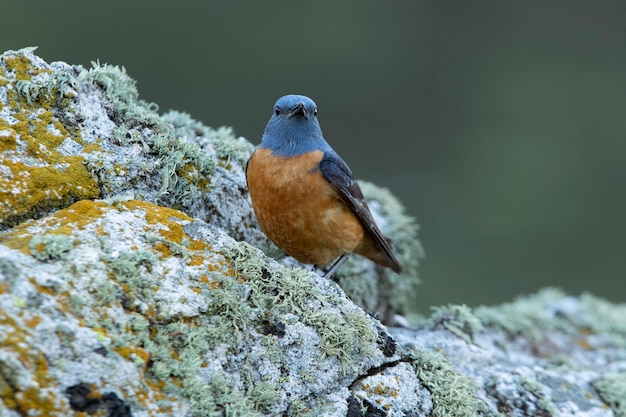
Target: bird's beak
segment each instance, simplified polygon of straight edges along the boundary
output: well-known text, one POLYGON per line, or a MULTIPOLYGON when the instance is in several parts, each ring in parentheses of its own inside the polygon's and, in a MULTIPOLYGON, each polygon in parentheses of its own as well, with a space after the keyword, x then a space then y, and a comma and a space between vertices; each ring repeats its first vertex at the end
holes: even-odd
POLYGON ((308 118, 308 115, 305 106, 303 102, 301 102, 293 106, 289 111, 289 118, 291 118, 295 116, 301 115, 306 118, 308 118))

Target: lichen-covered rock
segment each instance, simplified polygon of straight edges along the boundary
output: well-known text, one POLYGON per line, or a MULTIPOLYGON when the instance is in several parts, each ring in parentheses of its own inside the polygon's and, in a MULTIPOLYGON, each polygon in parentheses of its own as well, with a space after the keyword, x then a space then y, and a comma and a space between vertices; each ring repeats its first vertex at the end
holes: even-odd
POLYGON ((283 413, 292 410, 334 408, 334 402, 349 396, 347 386, 366 369, 380 365, 396 352, 382 348, 386 329, 348 300, 338 286, 306 270, 284 268, 247 244, 236 242, 220 230, 172 209, 132 200, 111 205, 103 202, 83 201, 38 220, 24 223, 0 235, 0 310, 2 314, 0 344, 6 354, 0 357, 3 381, 16 411, 23 412, 34 407, 46 415, 70 415, 72 411, 109 407, 103 402, 90 405, 90 399, 108 397, 135 415, 216 415, 240 412, 246 415, 283 413))
POLYGON ((243 166, 253 146, 227 129, 213 130, 176 111, 158 116, 154 106, 140 101, 134 83, 122 69, 95 63, 90 70, 61 63, 47 64, 28 50, 5 52, 0 59, 0 417, 37 416, 352 416, 626 416, 626 305, 612 304, 587 295, 572 298, 552 289, 502 306, 471 309, 464 306, 439 307, 418 325, 388 328, 365 310, 387 320, 408 307, 415 284, 421 248, 416 238, 417 226, 391 194, 364 182, 362 187, 382 228, 392 239, 406 272, 402 277, 355 257, 339 270, 337 284, 284 257, 266 241, 257 228, 247 196, 243 166), (280 259, 273 260, 255 246, 280 259))
POLYGON ((420 378, 429 389, 433 397, 436 415, 457 415, 471 403, 480 415, 529 416, 624 416, 626 403, 626 305, 610 303, 587 294, 577 297, 567 296, 558 290, 546 289, 539 293, 498 307, 483 307, 472 310, 464 306, 452 306, 437 308, 432 316, 417 330, 391 328, 391 334, 404 349, 426 353, 437 351, 448 368, 449 376, 443 376, 440 369, 426 382, 423 377, 423 365, 417 365, 420 378), (454 404, 448 403, 448 411, 438 410, 438 400, 443 394, 449 400, 456 397, 454 404))

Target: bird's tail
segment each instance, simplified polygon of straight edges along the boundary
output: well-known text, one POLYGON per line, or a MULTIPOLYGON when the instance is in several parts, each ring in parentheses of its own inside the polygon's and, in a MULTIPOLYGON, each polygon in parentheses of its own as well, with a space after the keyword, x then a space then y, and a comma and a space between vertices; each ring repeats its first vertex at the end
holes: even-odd
POLYGON ((403 268, 395 256, 392 251, 392 241, 388 238, 381 235, 382 239, 374 239, 370 236, 366 235, 360 245, 355 250, 355 252, 365 257, 382 266, 388 267, 397 273, 401 273, 403 268))

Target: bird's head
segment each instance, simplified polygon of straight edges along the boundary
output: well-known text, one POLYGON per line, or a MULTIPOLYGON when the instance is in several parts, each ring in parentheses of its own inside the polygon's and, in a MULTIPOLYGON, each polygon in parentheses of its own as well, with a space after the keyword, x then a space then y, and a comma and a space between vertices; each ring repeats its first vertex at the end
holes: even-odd
POLYGON ((274 115, 278 118, 284 118, 291 119, 295 117, 307 119, 317 117, 317 107, 314 101, 306 96, 296 95, 288 95, 283 97, 282 97, 275 103, 274 110, 274 115))
POLYGON ((320 126, 317 117, 317 107, 314 101, 306 96, 298 95, 286 95, 277 100, 274 106, 274 111, 266 127, 263 137, 261 147, 270 149, 273 153, 283 156, 294 156, 315 150, 329 151, 330 147, 323 138, 320 126))

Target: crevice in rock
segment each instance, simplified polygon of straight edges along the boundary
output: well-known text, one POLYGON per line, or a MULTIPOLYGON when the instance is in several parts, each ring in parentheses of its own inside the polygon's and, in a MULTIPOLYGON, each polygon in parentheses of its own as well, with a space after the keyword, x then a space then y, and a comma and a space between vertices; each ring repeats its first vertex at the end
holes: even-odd
POLYGON ((381 364, 381 365, 370 368, 363 374, 359 376, 347 387, 353 391, 354 385, 363 379, 380 373, 386 369, 393 367, 401 363, 411 363, 414 359, 410 356, 406 355, 399 358, 399 359, 381 364))

